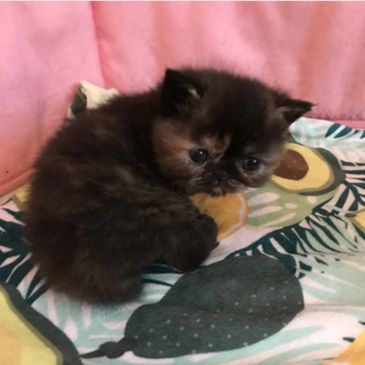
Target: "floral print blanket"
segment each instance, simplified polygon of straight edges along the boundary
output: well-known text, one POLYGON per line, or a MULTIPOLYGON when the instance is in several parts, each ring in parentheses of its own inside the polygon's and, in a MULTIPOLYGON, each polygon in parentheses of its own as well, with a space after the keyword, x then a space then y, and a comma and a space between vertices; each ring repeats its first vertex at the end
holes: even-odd
MULTIPOLYGON (((0 207, 0 365, 54 365, 183 364, 304 365, 365 364, 365 131, 353 129, 327 121, 302 118, 291 126, 291 135, 282 164, 271 181, 261 188, 223 197, 213 198, 201 194, 190 197, 195 205, 215 218, 219 226, 219 245, 201 268, 195 272, 183 274, 171 267, 156 264, 149 267, 143 277, 144 289, 138 299, 112 308, 77 303, 47 288, 33 263, 22 235, 22 205, 27 195, 23 187, 9 197, 3 197, 0 207)), ((69 113, 103 102, 116 92, 97 88, 87 83, 81 83, 69 113)))

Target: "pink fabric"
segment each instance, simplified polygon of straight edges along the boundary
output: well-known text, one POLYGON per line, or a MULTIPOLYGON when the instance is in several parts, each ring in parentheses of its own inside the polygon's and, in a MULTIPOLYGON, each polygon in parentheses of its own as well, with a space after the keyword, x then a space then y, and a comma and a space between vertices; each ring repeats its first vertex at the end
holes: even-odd
POLYGON ((86 79, 102 85, 102 80, 91 9, 88 3, 75 3, 71 6, 67 3, 0 3, 0 10, 0 161, 0 194, 8 192, 24 182, 28 176, 32 162, 40 146, 55 130, 64 116, 75 86, 80 79, 86 79))
POLYGON ((13 188, 24 180, 39 148, 61 122, 75 85, 82 78, 102 86, 116 87, 125 92, 141 90, 152 86, 163 73, 164 68, 184 65, 221 67, 260 78, 289 91, 296 97, 308 99, 318 104, 313 116, 352 123, 357 127, 364 125, 365 113, 365 3, 289 3, 285 2, 177 3, 85 3, 0 3, 0 94, 1 117, 0 126, 0 194, 13 188))
POLYGON ((299 2, 205 3, 198 2, 176 3, 93 3, 100 50, 102 55, 103 72, 106 85, 115 86, 125 91, 135 91, 153 84, 167 66, 188 65, 212 65, 226 68, 263 79, 275 86, 283 87, 298 97, 306 98, 318 104, 314 115, 335 119, 365 119, 365 3, 303 3, 299 2))

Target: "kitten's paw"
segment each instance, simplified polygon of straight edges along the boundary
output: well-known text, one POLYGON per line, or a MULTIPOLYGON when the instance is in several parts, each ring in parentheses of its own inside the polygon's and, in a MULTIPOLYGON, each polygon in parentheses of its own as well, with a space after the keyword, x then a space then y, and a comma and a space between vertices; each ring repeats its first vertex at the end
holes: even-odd
POLYGON ((217 245, 217 226, 213 219, 207 215, 201 214, 196 221, 188 223, 182 227, 177 228, 174 235, 174 239, 170 239, 172 243, 168 248, 164 254, 164 258, 167 263, 181 271, 191 271, 197 269, 206 260, 210 253, 217 245))
POLYGON ((218 227, 216 223, 213 218, 205 214, 201 214, 198 218, 201 224, 201 228, 202 232, 206 237, 206 238, 208 242, 209 240, 211 249, 214 249, 218 245, 217 243, 218 227))

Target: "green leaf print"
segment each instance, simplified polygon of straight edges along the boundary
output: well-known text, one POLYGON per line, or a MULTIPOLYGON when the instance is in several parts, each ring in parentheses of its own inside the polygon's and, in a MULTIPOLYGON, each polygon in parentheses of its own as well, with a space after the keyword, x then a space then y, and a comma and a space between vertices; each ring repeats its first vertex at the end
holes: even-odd
POLYGON ((150 358, 159 358, 174 357, 191 354, 223 351, 245 347, 269 337, 287 325, 303 308, 301 288, 296 278, 281 264, 276 260, 261 255, 261 257, 232 257, 182 276, 158 303, 141 306, 133 313, 126 326, 124 336, 119 342, 105 342, 96 350, 84 355, 85 358, 101 357, 116 358, 121 356, 127 351, 132 351, 138 356, 150 358), (256 284, 257 279, 261 283, 259 289, 256 284))
POLYGON ((315 207, 324 203, 332 198, 335 192, 331 192, 318 196, 307 196, 285 191, 269 181, 264 187, 257 190, 252 190, 247 193, 248 204, 249 208, 248 225, 277 228, 290 226, 303 220, 306 216, 310 215, 315 207))
POLYGON ((17 209, 13 203, 9 203, 0 208, 0 281, 8 283, 18 288, 24 297, 28 304, 31 304, 37 299, 46 292, 46 287, 43 281, 39 276, 31 261, 29 250, 23 238, 23 231, 22 214, 17 209))
POLYGON ((302 277, 314 269, 321 271, 325 265, 326 267, 335 260, 335 257, 345 257, 349 255, 354 255, 358 252, 365 249, 365 232, 357 228, 353 223, 349 217, 332 214, 325 209, 324 204, 315 209, 311 214, 299 223, 293 225, 270 233, 245 248, 233 252, 229 256, 244 255, 268 255, 276 258, 283 262, 290 270, 295 271, 298 277, 302 277))

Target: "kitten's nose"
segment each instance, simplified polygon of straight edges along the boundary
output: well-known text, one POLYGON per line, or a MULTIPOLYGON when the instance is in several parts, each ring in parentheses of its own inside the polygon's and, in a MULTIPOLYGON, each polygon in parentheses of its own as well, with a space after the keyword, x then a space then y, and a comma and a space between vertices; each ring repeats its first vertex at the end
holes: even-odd
POLYGON ((226 182, 228 179, 228 175, 227 173, 223 171, 224 172, 218 172, 214 173, 215 179, 219 181, 220 182, 226 182))

